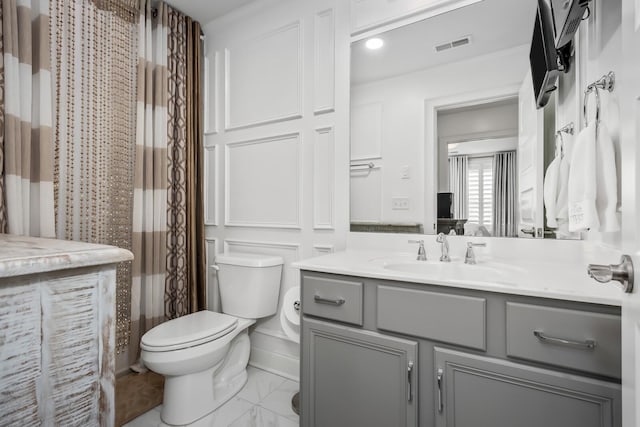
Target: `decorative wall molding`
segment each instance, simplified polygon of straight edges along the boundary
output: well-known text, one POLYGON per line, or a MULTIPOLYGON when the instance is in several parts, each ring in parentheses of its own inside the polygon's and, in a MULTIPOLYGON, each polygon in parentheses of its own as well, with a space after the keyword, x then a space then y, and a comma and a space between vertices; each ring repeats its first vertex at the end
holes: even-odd
POLYGON ((218 118, 219 112, 219 91, 220 87, 219 82, 220 69, 219 52, 217 50, 210 55, 204 56, 204 131, 205 135, 219 133, 219 128, 218 118), (209 59, 211 55, 213 58, 209 59))
POLYGON ((218 169, 218 145, 204 146, 204 224, 208 226, 218 226, 218 169))
POLYGON ((314 229, 334 229, 335 192, 334 155, 334 130, 332 126, 315 129, 314 142, 313 183, 314 190, 313 194, 314 218, 314 229))
POLYGON ((314 42, 315 46, 314 55, 314 113, 317 114, 329 113, 335 111, 335 21, 333 9, 328 9, 317 13, 314 17, 314 42))
POLYGON ((275 251, 287 251, 295 253, 294 254, 293 260, 300 260, 300 243, 284 242, 275 242, 259 241, 236 239, 224 239, 224 252, 234 252, 233 248, 241 248, 241 250, 235 250, 238 252, 252 252, 251 249, 259 248, 268 249, 272 252, 275 251))
POLYGON ((334 252, 334 245, 326 244, 317 244, 313 246, 313 256, 319 256, 329 254, 334 252))
POLYGON ((234 47, 225 48, 225 130, 231 130, 302 118, 303 94, 302 86, 303 76, 302 22, 297 20, 291 23, 261 35, 234 47))
POLYGON ((215 258, 218 254, 218 238, 205 238, 206 262, 207 298, 206 296, 208 310, 216 311, 220 311, 221 307, 220 304, 217 277, 217 271, 211 267, 215 263, 215 258))
POLYGON ((351 106, 351 132, 350 161, 378 158, 382 158, 382 123, 383 105, 380 101, 371 103, 351 106))
POLYGON ((301 137, 300 133, 292 133, 259 139, 228 143, 225 150, 225 226, 233 226, 267 228, 301 228, 302 194, 302 177, 301 170, 302 160, 301 137))

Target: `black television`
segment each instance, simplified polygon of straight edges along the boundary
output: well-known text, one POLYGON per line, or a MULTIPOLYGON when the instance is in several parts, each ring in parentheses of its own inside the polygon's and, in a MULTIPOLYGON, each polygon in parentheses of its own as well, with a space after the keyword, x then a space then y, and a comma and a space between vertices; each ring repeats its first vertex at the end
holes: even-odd
POLYGON ((556 88, 556 82, 560 71, 558 65, 558 57, 555 45, 553 23, 553 18, 550 5, 546 0, 538 0, 538 4, 529 57, 534 91, 537 108, 543 108, 547 103, 551 94, 556 88))
POLYGON ((582 20, 586 10, 591 0, 551 0, 551 9, 553 18, 554 40, 556 49, 561 49, 571 42, 582 20))

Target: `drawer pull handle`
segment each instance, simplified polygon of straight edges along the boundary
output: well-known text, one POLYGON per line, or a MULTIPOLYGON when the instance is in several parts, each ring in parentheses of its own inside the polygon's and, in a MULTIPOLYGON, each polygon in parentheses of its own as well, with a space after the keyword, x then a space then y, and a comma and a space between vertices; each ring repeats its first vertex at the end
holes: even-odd
POLYGON ((441 413, 443 412, 443 394, 442 390, 443 386, 443 380, 444 372, 442 368, 438 368, 436 373, 438 392, 438 412, 441 413))
POLYGON ((588 349, 594 349, 597 345, 596 341, 592 340, 578 341, 564 339, 555 337, 551 337, 543 334, 543 332, 534 329, 533 334, 541 341, 553 344, 568 346, 577 348, 588 349))
POLYGON ((339 306, 343 305, 346 301, 342 298, 336 299, 329 299, 321 297, 318 295, 314 295, 314 301, 317 303, 339 306))
POLYGON ((408 387, 407 394, 407 402, 411 402, 413 398, 412 393, 412 375, 414 366, 414 362, 413 361, 409 361, 407 368, 407 383, 408 387))

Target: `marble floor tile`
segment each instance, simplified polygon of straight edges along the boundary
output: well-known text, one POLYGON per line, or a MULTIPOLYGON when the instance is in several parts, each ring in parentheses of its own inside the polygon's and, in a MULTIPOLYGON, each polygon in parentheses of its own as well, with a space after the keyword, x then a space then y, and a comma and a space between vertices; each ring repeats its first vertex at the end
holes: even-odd
MULTIPOLYGON (((241 392, 211 414, 194 423, 189 427, 293 427, 299 425, 298 417, 291 409, 291 397, 298 389, 298 383, 253 367, 248 367, 248 379, 247 383, 241 392)), ((164 426, 160 418, 161 404, 127 423, 122 427, 160 427, 164 426)))
POLYGON ((243 415, 253 407, 252 403, 238 397, 234 397, 212 413, 194 423, 189 427, 227 427, 243 415))
POLYGON ((251 409, 238 419, 232 423, 229 427, 298 427, 299 423, 261 407, 256 405, 251 408, 251 409))
POLYGON ((299 383, 289 380, 287 380, 277 388, 259 403, 259 406, 286 417, 294 421, 299 422, 299 416, 292 410, 291 400, 294 394, 299 391, 299 383))
POLYGON ((255 404, 259 403, 273 391, 285 382, 286 379, 277 375, 270 373, 266 371, 249 366, 247 370, 248 374, 248 381, 244 387, 237 396, 250 402, 255 404))

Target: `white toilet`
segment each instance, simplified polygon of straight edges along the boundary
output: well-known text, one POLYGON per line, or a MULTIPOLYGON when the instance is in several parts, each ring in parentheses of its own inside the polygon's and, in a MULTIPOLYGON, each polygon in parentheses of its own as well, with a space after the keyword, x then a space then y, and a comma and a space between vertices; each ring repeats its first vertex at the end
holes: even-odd
POLYGON ((148 331, 141 339, 141 359, 150 370, 165 376, 164 395, 161 417, 163 422, 170 425, 188 425, 213 411, 240 391, 247 379, 246 367, 248 362, 250 350, 248 327, 255 323, 255 319, 275 314, 277 310, 283 259, 277 256, 241 253, 230 253, 217 256, 215 267, 218 271, 218 280, 223 314, 210 311, 202 311, 165 322, 148 331))

